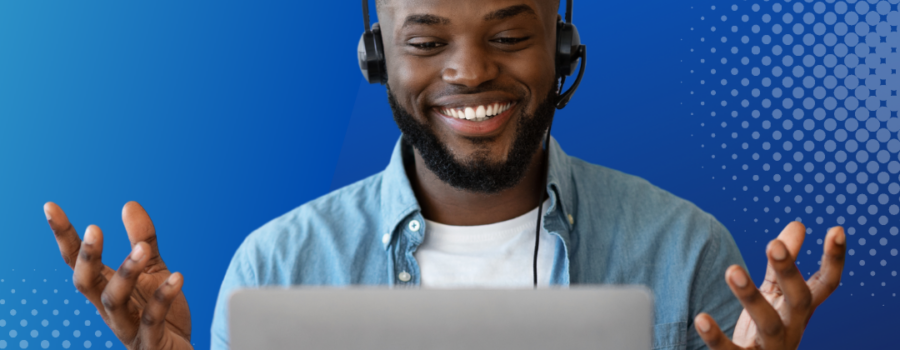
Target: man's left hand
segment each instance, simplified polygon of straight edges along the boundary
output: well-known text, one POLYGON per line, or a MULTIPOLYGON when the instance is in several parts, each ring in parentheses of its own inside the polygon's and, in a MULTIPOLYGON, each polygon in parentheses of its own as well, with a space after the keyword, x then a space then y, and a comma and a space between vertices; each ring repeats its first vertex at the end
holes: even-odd
POLYGON ((839 286, 845 257, 846 239, 842 226, 831 228, 825 238, 820 270, 805 281, 795 262, 806 234, 804 225, 798 222, 791 222, 767 248, 768 263, 765 280, 758 290, 745 270, 737 265, 730 266, 726 272, 726 282, 744 307, 735 327, 733 340, 729 340, 709 314, 701 313, 695 317, 695 327, 703 340, 712 350, 753 349, 779 350, 784 349, 797 349, 806 326, 815 309, 839 286))

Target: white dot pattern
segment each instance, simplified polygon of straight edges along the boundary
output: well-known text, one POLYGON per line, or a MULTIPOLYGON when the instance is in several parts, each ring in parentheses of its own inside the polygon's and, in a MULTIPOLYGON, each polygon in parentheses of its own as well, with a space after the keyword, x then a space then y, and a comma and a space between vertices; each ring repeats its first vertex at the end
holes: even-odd
POLYGON ((125 349, 112 334, 86 298, 75 290, 71 281, 71 270, 44 272, 37 271, 23 272, 4 268, 0 273, 0 330, 0 349, 88 349, 92 347, 125 349))
POLYGON ((692 114, 708 115, 701 135, 710 135, 700 147, 712 152, 713 169, 720 169, 726 180, 726 197, 743 204, 741 209, 754 224, 747 227, 765 233, 764 242, 774 237, 788 221, 802 221, 808 226, 806 248, 815 243, 819 248, 801 251, 797 264, 818 268, 826 228, 843 224, 849 237, 845 278, 866 279, 846 285, 873 291, 896 288, 897 251, 900 227, 900 122, 898 117, 900 81, 900 55, 897 51, 900 44, 898 0, 757 0, 700 10, 692 29, 691 52, 698 55, 691 66, 692 114))

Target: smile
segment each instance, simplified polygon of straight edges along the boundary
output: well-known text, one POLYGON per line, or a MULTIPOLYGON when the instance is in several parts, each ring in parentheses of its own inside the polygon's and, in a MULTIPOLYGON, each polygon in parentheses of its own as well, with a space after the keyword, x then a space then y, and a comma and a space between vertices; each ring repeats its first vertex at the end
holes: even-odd
POLYGON ((487 120, 508 110, 514 105, 514 102, 498 102, 492 104, 484 105, 459 107, 453 108, 440 108, 439 110, 441 114, 457 119, 479 122, 487 120))

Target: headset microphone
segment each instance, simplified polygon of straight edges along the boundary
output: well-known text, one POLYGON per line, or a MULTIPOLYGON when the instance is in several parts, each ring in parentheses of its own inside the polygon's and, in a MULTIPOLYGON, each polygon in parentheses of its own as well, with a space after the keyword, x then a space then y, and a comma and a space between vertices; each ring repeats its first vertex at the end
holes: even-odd
MULTIPOLYGON (((556 105, 556 109, 563 109, 568 103, 581 83, 586 67, 586 46, 582 44, 577 28, 572 22, 573 0, 566 0, 566 7, 565 22, 561 18, 557 23, 557 28, 555 64, 556 76, 560 81, 559 89, 559 95, 556 105), (570 88, 563 93, 566 78, 574 73, 580 59, 580 67, 578 75, 570 88)), ((362 0, 362 5, 364 24, 364 32, 361 37, 358 46, 358 54, 359 64, 362 74, 369 83, 387 84, 388 78, 383 42, 379 24, 375 23, 370 26, 368 0, 362 0)), ((533 264, 533 286, 537 288, 538 279, 537 274, 537 263, 543 202, 546 194, 547 179, 549 175, 549 154, 550 131, 552 124, 552 119, 544 143, 545 154, 544 158, 545 170, 539 197, 537 223, 533 264)))

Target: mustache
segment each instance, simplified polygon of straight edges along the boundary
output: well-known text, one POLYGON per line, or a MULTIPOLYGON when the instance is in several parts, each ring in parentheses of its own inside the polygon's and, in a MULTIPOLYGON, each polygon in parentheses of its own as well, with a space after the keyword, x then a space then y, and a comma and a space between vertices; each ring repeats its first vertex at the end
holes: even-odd
POLYGON ((437 99, 448 96, 465 95, 476 94, 488 92, 504 92, 516 96, 520 99, 524 98, 527 94, 527 91, 522 87, 498 83, 494 81, 489 81, 475 87, 469 87, 457 85, 449 85, 445 88, 435 93, 430 97, 433 99, 437 99))

